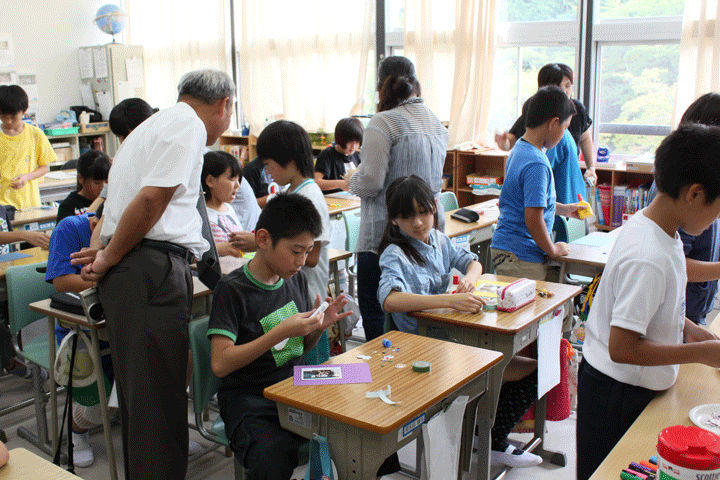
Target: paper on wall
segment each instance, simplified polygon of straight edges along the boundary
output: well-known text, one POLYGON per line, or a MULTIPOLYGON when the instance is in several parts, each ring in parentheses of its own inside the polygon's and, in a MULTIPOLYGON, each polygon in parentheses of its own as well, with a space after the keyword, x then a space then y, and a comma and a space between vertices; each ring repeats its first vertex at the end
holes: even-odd
POLYGON ((537 351, 538 369, 538 399, 543 396, 560 382, 560 363, 559 356, 562 333, 562 325, 564 314, 564 308, 560 307, 547 317, 541 320, 538 328, 537 351))
POLYGON ((17 84, 17 80, 15 72, 11 71, 4 71, 0 70, 0 85, 10 85, 17 84))
POLYGON ((116 85, 116 91, 117 95, 116 104, 126 99, 131 98, 135 96, 131 87, 130 82, 122 81, 118 81, 116 85))
POLYGON ((143 58, 130 58, 126 60, 126 68, 127 78, 131 88, 140 88, 144 86, 144 77, 143 58))
POLYGON ((93 59, 92 50, 88 48, 81 48, 78 52, 78 58, 80 71, 80 75, 81 79, 90 79, 94 78, 93 59))
POLYGON ((2 33, 0 36, 0 69, 11 69, 15 68, 14 48, 13 43, 13 38, 11 34, 7 33, 2 33))
POLYGON ((113 101, 111 92, 101 91, 96 92, 98 111, 102 114, 102 119, 106 121, 109 119, 110 113, 113 107, 113 101))
POLYGON ((93 96, 91 87, 89 83, 80 83, 79 87, 81 95, 82 101, 82 105, 94 109, 95 103, 93 96))
POLYGON ((30 118, 34 121, 36 121, 39 115, 40 102, 39 101, 39 90, 37 80, 37 76, 35 72, 17 72, 17 84, 23 88, 28 96, 28 110, 26 116, 30 118))
POLYGON ((107 54, 105 48, 100 47, 93 49, 93 53, 95 72, 95 77, 99 79, 106 78, 108 77, 108 71, 107 54))

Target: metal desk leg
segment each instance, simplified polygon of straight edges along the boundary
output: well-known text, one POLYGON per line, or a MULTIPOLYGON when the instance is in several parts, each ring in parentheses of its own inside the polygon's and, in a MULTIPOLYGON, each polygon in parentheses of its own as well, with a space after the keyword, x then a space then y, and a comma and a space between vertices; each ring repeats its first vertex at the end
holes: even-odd
MULTIPOLYGON (((332 262, 331 269, 331 273, 334 279, 335 297, 339 296, 340 292, 340 287, 339 270, 338 261, 334 261, 336 262, 332 262)), ((340 337, 341 352, 345 352, 346 350, 345 325, 343 320, 341 320, 337 323, 340 337)))
MULTIPOLYGON (((97 385, 99 396, 99 401, 103 425, 103 430, 108 456, 110 475, 111 480, 117 480, 117 470, 115 458, 114 448, 111 435, 111 425, 109 415, 109 410, 104 377, 104 375, 101 370, 97 375, 97 385)), ((100 369, 102 370, 102 365, 97 330, 92 329, 91 336, 92 347, 98 359, 100 369)))
MULTIPOLYGON (((51 412, 52 448, 53 452, 57 451, 59 444, 59 440, 57 410, 57 386, 53 371, 51 370, 49 375, 50 379, 50 400, 51 412)), ((55 327, 56 319, 48 315, 49 352, 50 366, 54 365, 54 360, 56 357, 56 346, 55 327)))
POLYGON ((535 419, 534 436, 536 439, 540 439, 539 447, 534 450, 534 453, 542 457, 544 461, 563 467, 567 464, 565 452, 555 452, 546 450, 545 445, 544 438, 546 418, 547 402, 547 395, 545 395, 535 403, 535 419))

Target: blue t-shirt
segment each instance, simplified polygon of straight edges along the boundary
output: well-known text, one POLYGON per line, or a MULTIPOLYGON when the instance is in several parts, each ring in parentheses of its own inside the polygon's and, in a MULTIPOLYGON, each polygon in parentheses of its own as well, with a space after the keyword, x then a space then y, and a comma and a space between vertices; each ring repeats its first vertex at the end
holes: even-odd
POLYGON ((546 155, 550 163, 555 179, 556 201, 563 204, 578 203, 578 194, 585 194, 585 184, 579 164, 577 150, 577 146, 570 132, 566 130, 562 139, 555 147, 546 151, 546 155))
POLYGON ((550 233, 554 222, 556 197, 553 173, 547 157, 542 151, 521 138, 515 145, 507 159, 505 177, 499 200, 499 216, 497 226, 492 238, 491 247, 514 253, 520 260, 537 263, 542 263, 545 259, 545 254, 534 241, 525 223, 525 208, 539 207, 544 208, 544 220, 550 233))
POLYGON ((52 283, 53 279, 57 277, 69 274, 80 274, 82 267, 81 265, 72 265, 70 262, 70 254, 81 250, 82 248, 89 247, 92 233, 89 225, 88 216, 85 214, 74 216, 69 216, 62 219, 53 230, 50 241, 46 274, 46 282, 52 283))

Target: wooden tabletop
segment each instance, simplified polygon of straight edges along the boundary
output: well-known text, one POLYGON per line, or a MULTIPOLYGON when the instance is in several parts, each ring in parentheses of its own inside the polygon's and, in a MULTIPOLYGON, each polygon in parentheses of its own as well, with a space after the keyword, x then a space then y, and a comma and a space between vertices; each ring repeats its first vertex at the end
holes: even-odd
POLYGON ((360 207, 361 203, 360 199, 352 198, 340 198, 325 196, 326 203, 327 203, 330 216, 336 215, 342 212, 354 209, 360 207))
MULTIPOLYGON (((545 289, 555 294, 551 297, 543 298, 539 296, 531 303, 513 312, 488 311, 477 314, 460 312, 449 308, 410 312, 410 317, 439 321, 464 327, 506 334, 513 334, 522 330, 580 293, 582 289, 578 286, 539 281, 536 288, 545 289)), ((515 278, 499 276, 488 274, 482 274, 479 281, 487 281, 514 282, 515 278)))
POLYGON ((609 253, 613 246, 618 233, 620 229, 616 229, 611 232, 606 233, 598 232, 594 232, 574 242, 568 243, 569 254, 558 258, 557 261, 562 262, 589 265, 597 267, 604 267, 607 262, 609 253), (599 246, 588 245, 576 242, 595 237, 608 237, 609 241, 599 246))
POLYGON ((10 222, 13 228, 30 223, 36 222, 40 223, 57 219, 57 207, 49 208, 41 208, 33 208, 16 211, 14 220, 10 222))
POLYGON ((10 457, 8 464, 0 468, 0 480, 34 480, 39 479, 68 480, 76 480, 80 478, 74 475, 60 467, 55 465, 46 459, 23 448, 16 448, 9 451, 10 457))
POLYGON ((502 360, 501 353, 396 331, 392 331, 330 360, 325 364, 363 363, 356 355, 367 355, 373 357, 368 361, 373 381, 369 383, 302 386, 294 386, 294 379, 290 378, 265 389, 264 394, 266 398, 384 435, 392 431, 483 373, 502 360), (399 403, 395 405, 386 404, 380 398, 366 398, 365 393, 386 389, 389 384, 391 388, 390 399, 399 403), (427 373, 417 373, 412 370, 412 362, 423 360, 431 362, 431 371, 427 373), (393 362, 380 362, 385 354, 394 356, 393 362), (385 338, 392 342, 391 348, 384 348, 381 341, 385 338), (398 364, 405 364, 405 368, 396 368, 398 364), (394 348, 401 348, 395 353, 394 348))
MULTIPOLYGON (((659 433, 665 428, 676 425, 690 426, 695 424, 689 418, 689 411, 699 405, 720 403, 720 370, 701 364, 685 364, 680 366, 676 383, 666 391, 660 393, 653 399, 592 476, 590 480, 602 480, 620 477, 619 473, 633 461, 648 460, 651 455, 657 455, 656 447, 659 433)), ((716 320, 709 329, 720 336, 720 322, 716 320)))
POLYGON ((30 249, 21 250, 20 253, 31 255, 21 259, 3 262, 0 262, 0 281, 5 279, 7 269, 11 266, 22 265, 26 265, 35 263, 46 262, 48 259, 48 250, 43 250, 39 247, 28 248, 30 249))
POLYGON ((499 210, 497 207, 497 199, 492 200, 464 207, 465 208, 476 211, 480 214, 479 221, 468 223, 452 218, 451 215, 456 209, 445 213, 445 234, 450 238, 466 234, 479 229, 487 227, 497 222, 499 214, 499 210))
POLYGON ((64 322, 79 325, 86 328, 96 330, 102 329, 106 326, 104 320, 96 323, 89 323, 85 315, 81 315, 70 313, 65 311, 50 307, 50 299, 39 300, 28 305, 30 310, 45 315, 53 317, 64 322))
POLYGON ((329 262, 334 262, 347 259, 353 256, 353 252, 346 251, 333 248, 329 248, 329 262))

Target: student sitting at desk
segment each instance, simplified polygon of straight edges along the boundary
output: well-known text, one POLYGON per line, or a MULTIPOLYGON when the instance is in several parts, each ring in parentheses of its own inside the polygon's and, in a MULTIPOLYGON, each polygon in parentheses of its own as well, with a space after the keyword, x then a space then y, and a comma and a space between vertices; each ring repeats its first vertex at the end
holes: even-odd
POLYGON ((23 117, 28 110, 29 102, 26 92, 18 85, 0 86, 0 184, 0 204, 13 206, 18 209, 22 209, 40 206, 38 179, 48 173, 49 169, 48 165, 58 159, 46 136, 38 127, 24 122, 23 117))
POLYGON ((268 187, 273 181, 270 175, 266 171, 262 161, 258 156, 244 166, 243 172, 243 177, 249 184, 253 191, 260 208, 264 208, 269 198, 269 194, 268 187))
POLYGON ((699 235, 720 215, 720 129, 685 123, 664 139, 655 154, 655 177, 658 193, 650 205, 631 217, 621 230, 610 253, 587 320, 582 362, 579 369, 577 420, 577 480, 587 480, 658 392, 669 388, 675 383, 680 363, 703 363, 715 368, 720 367, 720 340, 709 331, 693 323, 685 317, 685 291, 687 279, 683 244, 678 234, 679 227, 691 235, 699 235))
POLYGON ((301 268, 315 244, 315 238, 322 232, 322 221, 311 201, 302 195, 292 193, 278 195, 269 201, 259 218, 255 234, 258 247, 255 257, 247 264, 222 278, 216 286, 208 330, 211 343, 211 364, 213 372, 222 379, 218 400, 230 445, 241 464, 249 470, 248 479, 289 479, 298 462, 298 448, 307 440, 280 427, 276 403, 263 397, 263 389, 293 375, 293 367, 302 361, 304 353, 314 347, 324 330, 351 312, 339 313, 347 302, 342 295, 335 300, 326 298, 330 304, 323 314, 312 315, 313 309, 322 303, 319 295, 311 295, 306 277, 301 268))
POLYGON ((111 163, 110 158, 102 152, 95 150, 88 150, 79 156, 77 167, 77 187, 76 191, 70 193, 59 205, 56 223, 60 223, 61 220, 68 216, 79 215, 86 212, 90 206, 99 196, 106 185, 111 163))
MULTIPOLYGON (((417 320, 410 318, 406 312, 437 308, 451 308, 464 312, 479 313, 485 302, 474 294, 475 284, 482 272, 482 267, 475 255, 453 245, 447 236, 435 228, 438 213, 436 200, 427 183, 417 176, 396 178, 388 187, 386 197, 388 223, 379 247, 381 275, 378 291, 378 300, 386 312, 391 312, 395 324, 400 331, 417 334, 417 320), (452 267, 466 273, 455 292, 448 293, 452 267)), ((505 369, 495 423, 491 432, 491 461, 515 467, 529 467, 543 462, 539 456, 517 449, 508 442, 508 435, 535 401, 537 392, 536 360, 516 355, 505 369)))
POLYGON ((334 136, 335 140, 334 144, 324 149, 317 157, 314 168, 314 179, 324 194, 348 191, 348 184, 344 181, 344 176, 356 169, 360 162, 358 150, 361 145, 364 130, 361 121, 354 117, 347 117, 342 119, 336 124, 334 136))

